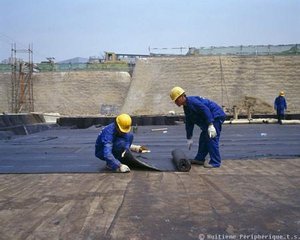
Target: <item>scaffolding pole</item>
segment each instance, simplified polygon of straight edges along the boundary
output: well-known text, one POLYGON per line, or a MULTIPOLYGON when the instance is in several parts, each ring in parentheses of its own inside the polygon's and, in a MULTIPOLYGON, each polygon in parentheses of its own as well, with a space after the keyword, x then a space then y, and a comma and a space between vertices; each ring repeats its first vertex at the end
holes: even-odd
POLYGON ((17 49, 16 44, 13 42, 11 52, 11 71, 12 69, 11 76, 12 91, 11 100, 11 109, 13 113, 22 113, 20 112, 26 113, 35 111, 34 110, 33 91, 33 83, 32 79, 33 67, 33 52, 32 47, 33 46, 29 45, 28 49, 17 49), (17 57, 19 53, 28 54, 28 61, 24 61, 20 58, 17 57))

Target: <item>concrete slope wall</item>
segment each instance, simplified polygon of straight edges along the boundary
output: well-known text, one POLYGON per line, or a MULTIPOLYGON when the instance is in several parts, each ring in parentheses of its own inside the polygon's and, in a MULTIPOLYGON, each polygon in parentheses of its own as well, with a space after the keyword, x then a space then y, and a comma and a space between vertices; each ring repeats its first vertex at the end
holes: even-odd
POLYGON ((235 104, 238 107, 241 113, 246 113, 249 105, 254 113, 274 113, 273 108, 273 102, 279 91, 283 89, 286 93, 286 97, 290 113, 300 113, 300 56, 193 56, 188 57, 175 57, 151 58, 138 61, 135 70, 130 88, 122 110, 131 114, 165 114, 172 110, 181 113, 183 108, 179 108, 169 99, 169 92, 172 87, 177 85, 183 87, 186 91, 188 95, 200 95, 211 99, 224 106, 229 112, 235 104))
MULTIPOLYGON (((102 106, 109 105, 113 107, 116 113, 125 112, 136 115, 165 114, 172 110, 182 114, 182 109, 173 104, 169 97, 169 92, 172 87, 178 85, 183 87, 189 95, 200 95, 216 101, 229 112, 235 104, 239 109, 241 113, 245 113, 250 105, 255 114, 266 113, 274 113, 273 102, 279 91, 285 90, 289 113, 300 113, 300 56, 193 56, 167 57, 142 59, 138 61, 132 79, 127 72, 83 71, 59 72, 35 73, 33 77, 34 106, 36 112, 56 112, 66 115, 92 115, 99 114, 102 106)), ((0 112, 10 112, 11 90, 11 73, 0 73, 0 112)))
POLYGON ((58 112, 62 114, 73 115, 88 115, 99 114, 101 106, 106 105, 112 105, 119 109, 120 109, 127 94, 130 83, 130 75, 125 72, 104 72, 100 71, 96 72, 79 72, 64 72, 53 74, 49 73, 45 73, 40 77, 36 76, 34 93, 35 91, 35 111, 52 112, 58 112))
MULTIPOLYGON (((34 109, 37 112, 57 112, 64 115, 94 115, 100 113, 101 106, 110 105, 119 110, 122 106, 129 87, 131 79, 130 75, 126 72, 82 71, 72 72, 57 72, 35 73, 33 77, 34 109)), ((8 103, 7 97, 10 98, 6 93, 11 91, 10 87, 4 79, 4 74, 1 74, 1 83, 0 87, 1 95, 1 111, 10 111, 10 107, 8 103), (4 100, 2 104, 2 99, 4 100)))

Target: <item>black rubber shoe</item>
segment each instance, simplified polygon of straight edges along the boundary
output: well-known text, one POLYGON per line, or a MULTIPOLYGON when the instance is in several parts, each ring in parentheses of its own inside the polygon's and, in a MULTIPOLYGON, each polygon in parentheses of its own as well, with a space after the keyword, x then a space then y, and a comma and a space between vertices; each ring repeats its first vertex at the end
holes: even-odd
POLYGON ((191 164, 202 165, 200 166, 204 165, 204 161, 194 160, 195 159, 191 160, 190 161, 191 164))

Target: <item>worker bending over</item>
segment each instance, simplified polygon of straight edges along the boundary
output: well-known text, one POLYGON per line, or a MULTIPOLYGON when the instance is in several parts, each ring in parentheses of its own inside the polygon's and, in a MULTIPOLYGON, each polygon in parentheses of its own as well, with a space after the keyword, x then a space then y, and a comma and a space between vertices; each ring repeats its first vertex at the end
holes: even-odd
POLYGON ((221 158, 219 150, 219 142, 222 125, 225 119, 226 115, 220 106, 214 102, 208 99, 202 97, 196 96, 186 96, 185 91, 180 87, 175 87, 171 90, 170 95, 171 99, 175 102, 178 107, 183 106, 184 111, 185 115, 185 123, 187 142, 189 149, 190 149, 193 143, 192 139, 193 135, 194 125, 198 125, 202 131, 199 138, 198 152, 194 159, 191 163, 202 165, 208 168, 213 168, 220 167, 221 163, 221 158), (209 152, 210 157, 210 161, 205 163, 205 158, 209 152))
POLYGON ((285 109, 286 111, 287 107, 286 101, 284 95, 285 95, 283 91, 282 90, 279 94, 279 96, 277 96, 274 102, 274 109, 276 110, 277 118, 279 124, 282 124, 282 120, 284 119, 285 109))
POLYGON ((133 141, 133 134, 130 133, 132 122, 131 117, 127 114, 121 114, 116 117, 115 121, 105 127, 99 134, 96 141, 95 148, 95 156, 100 159, 106 161, 107 168, 113 171, 118 172, 130 172, 130 168, 125 164, 121 164, 120 160, 125 151, 129 149, 133 141))

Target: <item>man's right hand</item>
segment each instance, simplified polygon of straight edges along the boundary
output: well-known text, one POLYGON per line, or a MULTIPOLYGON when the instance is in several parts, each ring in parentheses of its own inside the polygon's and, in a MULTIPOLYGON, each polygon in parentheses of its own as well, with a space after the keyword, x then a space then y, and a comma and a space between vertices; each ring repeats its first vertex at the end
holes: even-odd
POLYGON ((208 128, 208 134, 210 138, 214 138, 218 135, 217 134, 216 130, 213 124, 210 124, 208 128))
POLYGON ((189 151, 191 149, 193 142, 193 140, 191 139, 187 139, 187 144, 189 151))

